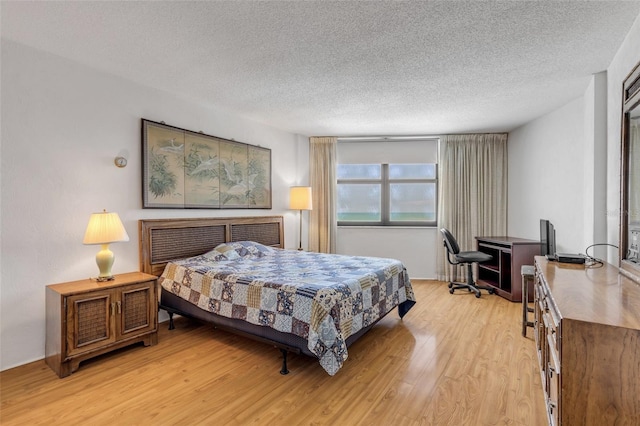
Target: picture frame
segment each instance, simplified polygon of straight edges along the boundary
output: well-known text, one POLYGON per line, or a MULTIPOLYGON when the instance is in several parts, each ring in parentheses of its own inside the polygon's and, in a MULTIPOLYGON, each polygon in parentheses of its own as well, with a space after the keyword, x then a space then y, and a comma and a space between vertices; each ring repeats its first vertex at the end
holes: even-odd
POLYGON ((143 208, 216 209, 272 209, 271 169, 271 150, 260 146, 248 144, 188 130, 142 118, 142 180, 143 208))

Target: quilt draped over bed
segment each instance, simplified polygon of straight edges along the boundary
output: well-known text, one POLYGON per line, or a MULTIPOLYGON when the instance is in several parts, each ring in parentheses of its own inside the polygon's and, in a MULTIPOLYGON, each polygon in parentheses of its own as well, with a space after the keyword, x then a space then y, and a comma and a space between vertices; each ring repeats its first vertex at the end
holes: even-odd
POLYGON ((294 334, 307 340, 309 350, 318 357, 321 365, 330 375, 334 375, 342 366, 348 356, 346 338, 377 321, 397 306, 400 317, 404 316, 416 302, 407 272, 400 260, 307 252, 271 248, 252 242, 235 242, 221 245, 204 255, 169 262, 159 280, 164 289, 196 305, 202 309, 225 317, 243 320, 256 325, 270 327, 281 332, 294 334))

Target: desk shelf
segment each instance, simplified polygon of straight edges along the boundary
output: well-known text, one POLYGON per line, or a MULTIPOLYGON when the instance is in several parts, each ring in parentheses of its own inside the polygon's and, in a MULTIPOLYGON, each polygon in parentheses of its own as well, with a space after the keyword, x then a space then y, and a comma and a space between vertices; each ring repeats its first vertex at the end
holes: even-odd
MULTIPOLYGON (((477 250, 489 254, 494 258, 490 261, 478 265, 478 273, 477 280, 479 285, 487 285, 493 287, 497 294, 513 302, 522 302, 522 295, 520 270, 522 265, 533 265, 535 256, 540 254, 541 245, 538 241, 506 236, 499 237, 476 237, 477 243, 477 250)), ((529 297, 533 299, 533 292, 529 297)))

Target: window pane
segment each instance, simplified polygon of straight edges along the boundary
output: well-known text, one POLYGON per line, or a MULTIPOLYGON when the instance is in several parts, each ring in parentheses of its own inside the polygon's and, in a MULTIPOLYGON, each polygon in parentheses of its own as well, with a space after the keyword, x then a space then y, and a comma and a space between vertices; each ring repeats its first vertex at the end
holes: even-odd
POLYGON ((436 164, 389 164, 389 175, 390 179, 436 179, 436 164))
POLYGON ((381 185, 377 184, 339 184, 337 192, 338 201, 337 214, 338 221, 381 221, 381 185))
POLYGON ((381 179, 381 164, 340 164, 337 168, 337 179, 381 179))
POLYGON ((416 183, 404 184, 390 184, 390 221, 435 221, 436 217, 436 183, 416 183))

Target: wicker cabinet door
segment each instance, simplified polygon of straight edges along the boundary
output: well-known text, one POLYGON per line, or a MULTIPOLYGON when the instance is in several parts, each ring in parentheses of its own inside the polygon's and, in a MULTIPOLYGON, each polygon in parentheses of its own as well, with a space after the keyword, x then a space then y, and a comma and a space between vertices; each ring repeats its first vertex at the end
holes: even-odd
POLYGON ((119 293, 119 297, 117 302, 118 312, 118 338, 128 338, 134 335, 155 330, 156 326, 156 322, 154 313, 157 308, 155 292, 155 281, 150 281, 124 287, 119 293))
POLYGON ((71 356, 99 348, 116 340, 111 318, 114 307, 113 291, 104 291, 67 297, 66 303, 67 307, 67 348, 66 355, 71 356))

